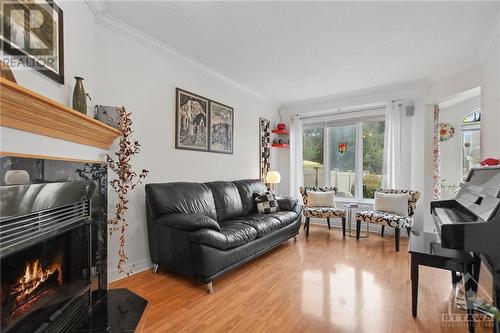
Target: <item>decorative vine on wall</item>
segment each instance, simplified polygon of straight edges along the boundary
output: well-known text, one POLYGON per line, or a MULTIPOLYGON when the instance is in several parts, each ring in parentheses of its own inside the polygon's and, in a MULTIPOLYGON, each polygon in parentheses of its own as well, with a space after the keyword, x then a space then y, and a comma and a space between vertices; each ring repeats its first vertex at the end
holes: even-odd
POLYGON ((131 115, 123 106, 116 109, 119 115, 121 136, 120 137, 119 150, 115 154, 115 159, 108 154, 106 159, 109 169, 116 174, 116 178, 109 182, 113 190, 118 196, 118 200, 115 206, 115 212, 114 216, 108 220, 110 235, 114 232, 119 232, 119 240, 120 244, 119 251, 119 261, 117 267, 120 273, 124 273, 124 266, 128 259, 125 250, 125 235, 128 224, 126 221, 125 215, 128 208, 128 196, 131 191, 147 177, 148 170, 144 169, 139 173, 135 172, 130 160, 140 152, 140 143, 136 140, 132 140, 132 124, 131 115))

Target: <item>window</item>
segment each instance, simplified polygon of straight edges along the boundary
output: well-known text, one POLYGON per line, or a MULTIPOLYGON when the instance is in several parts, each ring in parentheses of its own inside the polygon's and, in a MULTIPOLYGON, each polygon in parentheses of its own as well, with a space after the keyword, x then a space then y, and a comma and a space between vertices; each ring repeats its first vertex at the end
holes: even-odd
POLYGON ((342 198, 359 200, 364 199, 373 199, 375 191, 381 187, 384 143, 385 120, 383 115, 385 108, 379 108, 376 113, 372 111, 368 116, 360 117, 357 113, 355 119, 344 117, 340 119, 334 118, 320 124, 310 125, 305 125, 303 131, 304 186, 331 186, 337 188, 337 197, 342 198))
POLYGON ((330 186, 337 188, 337 196, 351 198, 355 197, 355 163, 356 133, 356 124, 349 124, 351 125, 337 126, 329 128, 329 142, 330 170, 330 186))
POLYGON ((462 128, 462 177, 465 179, 468 175, 471 169, 475 167, 479 167, 480 157, 480 129, 481 111, 477 110, 469 114, 464 118, 462 128))
POLYGON ((304 186, 323 186, 324 182, 323 154, 324 138, 324 129, 321 127, 312 127, 310 128, 304 128, 303 133, 303 158, 304 186))
POLYGON ((374 198, 375 191, 381 187, 382 177, 384 139, 385 121, 379 121, 371 121, 362 123, 363 129, 363 198, 374 198))

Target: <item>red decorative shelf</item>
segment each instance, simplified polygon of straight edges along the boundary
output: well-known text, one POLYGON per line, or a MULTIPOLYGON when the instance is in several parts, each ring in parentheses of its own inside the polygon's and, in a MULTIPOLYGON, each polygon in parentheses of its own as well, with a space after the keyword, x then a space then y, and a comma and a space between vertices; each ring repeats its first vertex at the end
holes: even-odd
POLYGON ((277 134, 289 134, 289 131, 285 129, 285 130, 278 129, 274 129, 273 131, 272 129, 272 133, 277 134))
POLYGON ((288 148, 290 147, 289 144, 279 143, 274 144, 273 142, 272 147, 275 148, 288 148))

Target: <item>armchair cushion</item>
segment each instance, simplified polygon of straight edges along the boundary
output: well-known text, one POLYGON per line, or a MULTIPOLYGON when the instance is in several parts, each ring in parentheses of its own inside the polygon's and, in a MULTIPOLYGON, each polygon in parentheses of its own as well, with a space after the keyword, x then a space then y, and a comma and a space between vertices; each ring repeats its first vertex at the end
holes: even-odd
POLYGON ((346 217, 346 210, 340 208, 324 207, 306 207, 303 211, 304 217, 315 218, 342 218, 346 217))
POLYGON ((196 214, 172 213, 170 214, 164 214, 157 219, 157 223, 163 225, 171 227, 177 229, 187 231, 192 231, 205 228, 210 229, 216 231, 221 231, 219 224, 213 219, 204 215, 196 214))
POLYGON ((366 210, 368 211, 361 211, 356 214, 356 220, 365 222, 378 224, 385 225, 396 228, 397 227, 401 228, 406 227, 411 227, 414 220, 410 217, 382 211, 372 211, 366 210))

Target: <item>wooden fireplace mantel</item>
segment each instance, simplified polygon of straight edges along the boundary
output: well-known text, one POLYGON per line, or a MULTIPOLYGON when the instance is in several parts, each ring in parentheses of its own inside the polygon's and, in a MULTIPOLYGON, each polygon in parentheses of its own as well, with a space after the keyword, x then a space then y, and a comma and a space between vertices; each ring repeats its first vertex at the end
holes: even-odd
POLYGON ((60 103, 32 91, 8 80, 0 77, 0 125, 6 127, 13 128, 33 133, 91 146, 106 149, 110 147, 114 140, 121 134, 118 130, 103 123, 76 111, 60 103))

